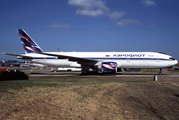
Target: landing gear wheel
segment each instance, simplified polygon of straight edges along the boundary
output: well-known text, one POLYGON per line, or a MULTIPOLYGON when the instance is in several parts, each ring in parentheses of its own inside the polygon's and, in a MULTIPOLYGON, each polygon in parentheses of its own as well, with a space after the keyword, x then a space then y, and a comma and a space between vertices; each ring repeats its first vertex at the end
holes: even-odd
POLYGON ((162 71, 161 73, 160 71, 158 75, 162 75, 162 71))

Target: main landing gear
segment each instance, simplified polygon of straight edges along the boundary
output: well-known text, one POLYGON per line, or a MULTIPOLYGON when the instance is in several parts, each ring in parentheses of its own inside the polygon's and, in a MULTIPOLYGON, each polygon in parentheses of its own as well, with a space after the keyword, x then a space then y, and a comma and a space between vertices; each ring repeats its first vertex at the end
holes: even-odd
POLYGON ((162 70, 165 70, 165 68, 160 68, 160 73, 159 71, 158 75, 162 75, 162 70))

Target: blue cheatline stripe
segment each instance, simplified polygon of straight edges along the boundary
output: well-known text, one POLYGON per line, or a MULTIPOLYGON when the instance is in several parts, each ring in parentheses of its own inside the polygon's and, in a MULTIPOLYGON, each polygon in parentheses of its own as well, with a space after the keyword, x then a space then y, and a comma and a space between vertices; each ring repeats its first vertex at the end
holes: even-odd
MULTIPOLYGON (((35 57, 32 59, 58 59, 55 57, 35 57)), ((24 59, 30 59, 28 58, 23 58, 24 59)), ((22 58, 18 58, 18 59, 22 59, 22 58)))
MULTIPOLYGON (((106 58, 83 58, 85 59, 98 60, 157 60, 170 61, 174 61, 170 59, 156 58, 114 58, 106 57, 108 58, 104 57, 106 58)), ((55 57, 34 57, 34 59, 58 59, 55 57)), ((20 59, 21 59, 21 58, 20 57, 20 59)))
POLYGON ((56 58, 48 57, 36 57, 33 59, 58 59, 55 57, 56 58))
POLYGON ((106 60, 160 60, 169 61, 173 61, 170 59, 156 58, 87 58, 85 59, 99 60, 105 59, 106 60))

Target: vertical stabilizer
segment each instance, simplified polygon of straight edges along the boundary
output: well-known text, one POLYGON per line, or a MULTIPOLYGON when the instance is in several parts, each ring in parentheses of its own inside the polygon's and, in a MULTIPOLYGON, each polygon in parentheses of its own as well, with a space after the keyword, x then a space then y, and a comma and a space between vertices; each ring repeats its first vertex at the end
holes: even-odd
POLYGON ((39 53, 43 52, 43 51, 35 42, 23 29, 18 29, 19 36, 22 44, 25 51, 25 53, 34 53, 38 52, 39 53))

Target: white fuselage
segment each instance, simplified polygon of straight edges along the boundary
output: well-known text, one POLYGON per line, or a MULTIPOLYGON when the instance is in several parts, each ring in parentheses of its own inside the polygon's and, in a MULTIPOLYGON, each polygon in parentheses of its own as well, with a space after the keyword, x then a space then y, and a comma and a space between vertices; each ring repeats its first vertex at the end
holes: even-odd
MULTIPOLYGON (((102 62, 116 62, 118 68, 163 68, 172 66, 178 63, 179 62, 171 57, 171 56, 164 54, 153 52, 46 52, 52 54, 70 56, 80 58, 89 59, 98 61, 95 65, 95 66, 99 66, 102 62)), ((51 66, 60 67, 74 67, 78 68, 82 67, 81 65, 74 61, 70 61, 67 59, 58 59, 57 57, 45 55, 35 54, 37 53, 33 53, 29 54, 25 54, 25 56, 30 56, 34 58, 35 59, 30 59, 28 60, 37 63, 43 64, 51 66)))

